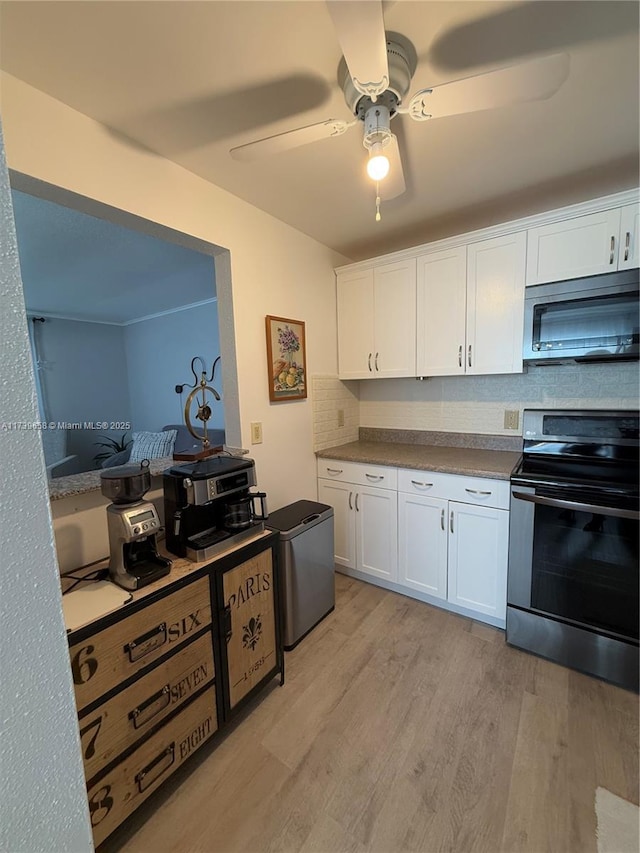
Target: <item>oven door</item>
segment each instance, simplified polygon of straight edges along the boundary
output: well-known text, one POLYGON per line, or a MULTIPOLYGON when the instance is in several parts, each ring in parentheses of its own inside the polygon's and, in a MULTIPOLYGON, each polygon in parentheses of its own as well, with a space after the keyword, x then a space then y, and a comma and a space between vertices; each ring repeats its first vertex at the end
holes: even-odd
POLYGON ((558 490, 547 486, 522 486, 512 482, 511 498, 508 591, 508 604, 616 639, 637 642, 639 614, 638 600, 639 514, 636 509, 607 505, 617 501, 593 502, 593 496, 571 495, 571 499, 565 499, 558 490))

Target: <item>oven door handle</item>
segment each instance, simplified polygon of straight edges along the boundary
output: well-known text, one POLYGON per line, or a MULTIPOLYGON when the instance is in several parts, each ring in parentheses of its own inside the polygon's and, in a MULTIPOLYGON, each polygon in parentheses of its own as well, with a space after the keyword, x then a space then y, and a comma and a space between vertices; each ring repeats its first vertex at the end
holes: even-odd
POLYGON ((520 492, 512 491, 512 496, 517 499, 523 500, 547 506, 565 509, 572 509, 578 511, 590 512, 596 514, 638 520, 640 519, 640 512, 637 511, 605 507, 552 498, 520 492))

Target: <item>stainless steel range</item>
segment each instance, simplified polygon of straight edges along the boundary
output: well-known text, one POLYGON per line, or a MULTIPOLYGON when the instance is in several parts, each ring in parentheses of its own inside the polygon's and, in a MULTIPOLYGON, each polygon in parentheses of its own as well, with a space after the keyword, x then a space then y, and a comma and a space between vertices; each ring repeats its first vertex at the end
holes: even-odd
POLYGON ((523 460, 511 478, 510 529, 506 639, 512 645, 636 691, 639 684, 639 433, 640 419, 638 411, 525 410, 523 420, 524 433, 523 460))

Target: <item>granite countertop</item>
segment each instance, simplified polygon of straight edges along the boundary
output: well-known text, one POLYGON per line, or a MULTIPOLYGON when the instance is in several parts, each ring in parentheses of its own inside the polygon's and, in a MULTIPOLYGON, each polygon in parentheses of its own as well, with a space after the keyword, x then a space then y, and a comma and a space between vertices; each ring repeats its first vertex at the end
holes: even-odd
POLYGON ((419 439, 412 442, 398 443, 398 438, 416 438, 406 431, 394 441, 391 436, 397 431, 387 430, 370 430, 374 435, 367 436, 365 430, 361 430, 361 440, 315 452, 318 457, 358 463, 365 463, 462 475, 485 477, 496 479, 509 480, 511 473, 520 460, 521 451, 507 448, 521 443, 522 439, 515 440, 508 438, 503 442, 496 441, 490 436, 466 436, 461 440, 458 434, 422 434, 419 439), (426 443, 430 438, 438 443, 426 443))
MULTIPOLYGON (((100 490, 101 486, 100 476, 101 469, 63 477, 56 478, 49 480, 49 492, 50 502, 72 496, 100 490)), ((168 468, 182 464, 171 457, 150 460, 149 470, 152 477, 161 475, 168 468)), ((240 448, 233 448, 225 446, 225 453, 238 456, 248 453, 248 451, 240 448)), ((118 468, 107 469, 113 472, 118 468)), ((120 467, 132 467, 128 464, 120 467)))

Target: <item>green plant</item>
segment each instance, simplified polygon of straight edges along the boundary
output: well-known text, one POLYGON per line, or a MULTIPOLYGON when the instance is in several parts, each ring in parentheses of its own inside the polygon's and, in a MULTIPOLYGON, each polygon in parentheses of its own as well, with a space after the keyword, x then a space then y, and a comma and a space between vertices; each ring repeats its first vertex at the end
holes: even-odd
POLYGON ((93 457, 94 461, 99 464, 114 455, 127 449, 132 443, 132 439, 125 440, 127 433, 125 432, 120 440, 115 439, 111 437, 103 435, 98 436, 106 440, 99 442, 93 442, 95 446, 107 448, 93 457))

